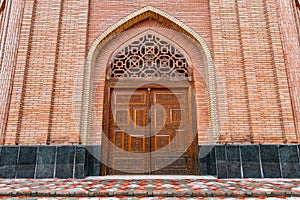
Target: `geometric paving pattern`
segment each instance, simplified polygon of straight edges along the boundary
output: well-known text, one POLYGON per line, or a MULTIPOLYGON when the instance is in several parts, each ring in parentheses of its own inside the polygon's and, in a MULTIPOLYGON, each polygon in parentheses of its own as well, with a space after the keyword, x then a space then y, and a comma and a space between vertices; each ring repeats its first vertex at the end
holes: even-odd
POLYGON ((88 179, 0 179, 0 198, 14 199, 13 197, 20 197, 28 199, 59 199, 64 197, 70 199, 130 199, 207 199, 226 198, 237 199, 241 198, 254 199, 266 198, 271 199, 296 199, 300 198, 300 179, 166 179, 144 179, 140 180, 100 179, 102 180, 88 179))

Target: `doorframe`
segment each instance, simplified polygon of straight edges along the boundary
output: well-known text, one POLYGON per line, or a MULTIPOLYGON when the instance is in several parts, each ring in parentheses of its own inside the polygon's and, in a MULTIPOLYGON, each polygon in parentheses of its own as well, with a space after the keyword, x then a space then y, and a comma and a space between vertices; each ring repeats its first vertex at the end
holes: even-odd
POLYGON ((131 89, 135 88, 138 84, 143 86, 135 89, 158 88, 156 89, 165 88, 171 88, 178 89, 183 88, 187 89, 188 94, 188 102, 191 102, 188 105, 188 112, 191 116, 190 124, 192 133, 195 137, 191 143, 193 152, 191 152, 191 159, 193 159, 194 175, 199 175, 200 163, 198 157, 198 143, 197 122, 196 107, 194 87, 194 81, 187 81, 177 80, 173 81, 162 79, 155 81, 147 81, 141 79, 135 80, 130 79, 126 80, 112 79, 105 81, 104 92, 108 95, 104 95, 103 110, 102 128, 103 130, 102 134, 106 134, 106 137, 101 136, 101 158, 104 162, 100 162, 100 175, 104 176, 108 175, 109 166, 108 166, 103 163, 108 163, 109 155, 109 149, 110 147, 108 142, 105 142, 103 138, 108 138, 108 134, 110 133, 110 124, 111 98, 112 92, 111 92, 114 88, 121 89, 131 89), (119 84, 120 80, 123 84, 119 84), (117 88, 116 86, 118 84, 117 88))

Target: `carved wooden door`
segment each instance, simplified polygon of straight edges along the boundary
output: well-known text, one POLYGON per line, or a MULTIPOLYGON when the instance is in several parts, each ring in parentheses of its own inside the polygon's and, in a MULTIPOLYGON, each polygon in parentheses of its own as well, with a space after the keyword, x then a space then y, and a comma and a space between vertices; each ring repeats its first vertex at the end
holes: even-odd
POLYGON ((110 130, 108 134, 111 144, 109 147, 109 153, 108 160, 110 168, 108 174, 128 174, 132 173, 149 174, 150 170, 150 154, 149 156, 150 148, 149 142, 150 130, 150 126, 147 126, 149 120, 147 116, 149 111, 148 106, 148 90, 137 90, 130 96, 130 90, 122 89, 114 89, 111 94, 110 130))
POLYGON ((171 90, 164 88, 147 88, 135 90, 132 95, 130 90, 122 89, 113 89, 111 92, 111 100, 108 137, 111 143, 108 149, 108 158, 109 168, 107 174, 197 174, 197 166, 195 161, 197 154, 197 147, 192 132, 191 106, 189 103, 189 98, 188 89, 177 89, 171 90))
POLYGON ((194 166, 194 155, 195 151, 193 142, 195 141, 192 132, 192 127, 191 110, 188 103, 188 89, 172 89, 172 91, 167 89, 155 90, 152 90, 151 89, 150 102, 152 106, 150 114, 152 119, 151 126, 151 166, 152 174, 175 174, 179 175, 188 174, 195 174, 194 170, 196 166, 194 166))

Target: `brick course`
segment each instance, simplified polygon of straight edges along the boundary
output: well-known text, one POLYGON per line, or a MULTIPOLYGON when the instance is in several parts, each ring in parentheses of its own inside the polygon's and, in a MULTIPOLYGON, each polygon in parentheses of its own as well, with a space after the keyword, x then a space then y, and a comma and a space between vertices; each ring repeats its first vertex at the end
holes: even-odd
MULTIPOLYGON (((300 111, 299 88, 299 31, 299 25, 295 16, 299 11, 295 4, 285 0, 261 0, 243 1, 217 0, 191 1, 175 0, 167 2, 159 0, 148 2, 142 1, 52 0, 29 0, 21 1, 0 1, 1 37, 1 91, 0 108, 1 120, 0 127, 3 144, 65 144, 92 143, 99 144, 101 139, 95 128, 90 128, 89 142, 80 136, 80 130, 82 91, 85 79, 84 75, 85 59, 92 44, 99 35, 117 22, 133 12, 150 5, 170 14, 197 32, 207 43, 215 64, 221 133, 218 143, 298 143, 300 111)), ((200 145, 205 143, 205 133, 209 120, 207 89, 203 80, 195 75, 198 136, 200 145)), ((94 91, 99 101, 95 107, 98 121, 90 124, 91 127, 102 123, 104 77, 99 77, 94 88, 100 88, 94 91)), ((162 27, 174 29, 183 33, 187 32, 163 20, 151 23, 141 22, 130 29, 162 27)), ((196 44, 196 40, 192 36, 186 35, 196 44)), ((188 48, 192 47, 186 42, 182 46, 188 48)), ((110 55, 114 49, 105 52, 110 55)), ((115 47, 121 46, 116 41, 115 47)))

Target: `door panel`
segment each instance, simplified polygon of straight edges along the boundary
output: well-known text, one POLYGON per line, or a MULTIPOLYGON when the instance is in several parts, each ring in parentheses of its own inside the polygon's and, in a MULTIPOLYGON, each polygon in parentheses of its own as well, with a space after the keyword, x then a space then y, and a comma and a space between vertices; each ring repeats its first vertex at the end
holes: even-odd
POLYGON ((108 158, 110 169, 108 169, 108 174, 132 174, 130 173, 148 174, 150 170, 150 165, 149 142, 147 143, 150 134, 150 130, 147 126, 148 115, 147 110, 147 90, 138 90, 130 96, 130 91, 115 89, 111 92, 111 106, 110 119, 111 121, 108 136, 112 143, 109 147, 108 158))
POLYGON ((194 155, 197 150, 191 143, 194 138, 192 136, 192 128, 188 124, 189 120, 192 120, 188 102, 188 89, 175 89, 171 91, 168 89, 138 89, 130 97, 130 91, 125 89, 115 89, 111 91, 111 99, 110 126, 108 135, 113 145, 109 145, 108 160, 112 168, 108 169, 108 174, 195 174, 196 167, 193 161, 194 155))
POLYGON ((189 121, 187 95, 188 90, 174 89, 171 91, 165 89, 163 90, 151 90, 151 104, 155 107, 158 105, 162 106, 165 114, 163 127, 161 124, 162 115, 158 118, 153 116, 154 121, 152 123, 154 127, 161 127, 157 130, 151 130, 153 135, 151 150, 151 164, 152 174, 193 174, 192 161, 191 157, 192 155, 192 148, 189 144, 185 142, 186 140, 192 132, 192 129, 187 124, 188 119, 189 121))

